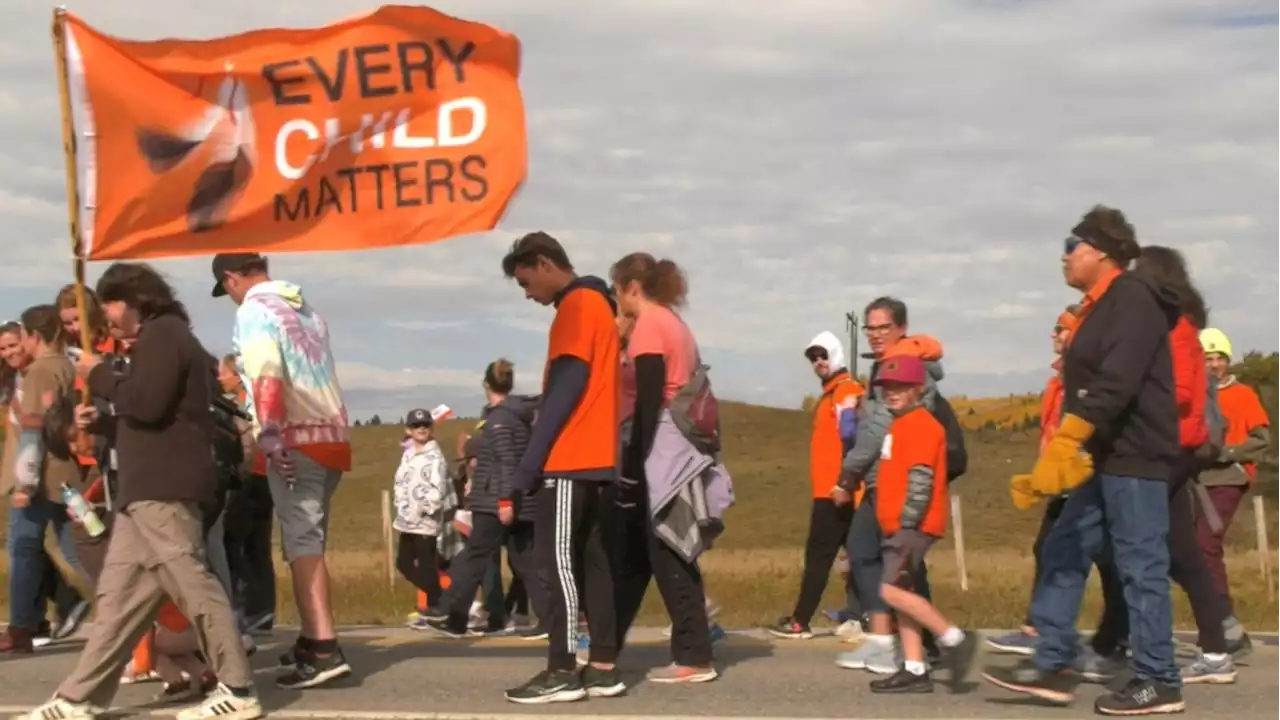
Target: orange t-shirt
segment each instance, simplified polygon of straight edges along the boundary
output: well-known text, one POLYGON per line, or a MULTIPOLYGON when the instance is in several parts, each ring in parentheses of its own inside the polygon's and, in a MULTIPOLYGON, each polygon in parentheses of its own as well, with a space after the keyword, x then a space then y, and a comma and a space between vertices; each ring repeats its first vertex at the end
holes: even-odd
MULTIPOLYGON (((549 474, 616 468, 618 462, 620 402, 620 337, 611 304, 603 293, 588 287, 577 287, 569 291, 560 301, 550 331, 546 366, 548 370, 556 357, 569 356, 584 360, 589 366, 588 382, 584 393, 553 444, 544 465, 544 473, 549 474)), ((547 392, 547 378, 544 372, 543 393, 547 392)))
MULTIPOLYGON (((1226 387, 1220 388, 1218 392, 1218 403, 1227 425, 1225 441, 1227 447, 1243 443, 1253 429, 1262 426, 1269 427, 1269 418, 1256 393, 1251 387, 1236 381, 1226 387)), ((1256 477, 1256 465, 1252 463, 1241 464, 1247 474, 1251 479, 1256 477)))
POLYGON ((823 393, 814 409, 811 433, 809 458, 812 492, 815 499, 828 498, 840 477, 844 454, 844 447, 839 431, 839 416, 842 410, 853 406, 865 392, 864 388, 852 378, 847 371, 840 371, 824 384, 823 393))
POLYGON ((949 498, 947 481, 945 429, 925 407, 918 407, 893 419, 882 446, 876 485, 876 515, 883 535, 890 536, 901 528, 900 518, 907 499, 910 472, 913 468, 922 467, 932 470, 934 480, 931 497, 916 529, 930 536, 943 537, 949 517, 949 498))

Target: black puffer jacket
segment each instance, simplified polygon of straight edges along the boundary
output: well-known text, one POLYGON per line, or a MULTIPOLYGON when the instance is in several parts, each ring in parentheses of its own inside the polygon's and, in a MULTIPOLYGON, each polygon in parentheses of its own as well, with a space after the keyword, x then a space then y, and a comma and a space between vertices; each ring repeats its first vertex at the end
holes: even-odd
MULTIPOLYGON (((521 395, 510 395, 500 404, 486 408, 483 413, 483 425, 480 430, 477 463, 471 482, 470 506, 475 513, 497 514, 499 500, 512 500, 513 494, 513 475, 529 443, 531 427, 540 398, 521 395)), ((534 519, 535 498, 524 495, 517 510, 519 519, 530 521, 534 519)))
POLYGON ((1161 287, 1137 270, 1117 278, 1076 330, 1063 360, 1064 412, 1075 415, 1095 426, 1095 434, 1085 446, 1092 456, 1098 473, 1166 481, 1172 479, 1180 451, 1171 354, 1168 337, 1181 314, 1175 294, 1161 287))

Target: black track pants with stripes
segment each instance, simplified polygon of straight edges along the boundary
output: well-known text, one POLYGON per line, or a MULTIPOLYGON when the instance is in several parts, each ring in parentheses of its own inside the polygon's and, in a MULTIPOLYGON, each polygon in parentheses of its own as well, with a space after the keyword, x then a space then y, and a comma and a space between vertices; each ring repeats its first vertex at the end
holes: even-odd
POLYGON ((613 578, 602 525, 609 516, 607 483, 581 480, 546 479, 538 492, 535 531, 535 553, 539 579, 549 595, 548 620, 549 631, 548 670, 573 670, 576 666, 578 614, 585 609, 591 638, 590 661, 602 663, 615 663, 618 651, 613 578))

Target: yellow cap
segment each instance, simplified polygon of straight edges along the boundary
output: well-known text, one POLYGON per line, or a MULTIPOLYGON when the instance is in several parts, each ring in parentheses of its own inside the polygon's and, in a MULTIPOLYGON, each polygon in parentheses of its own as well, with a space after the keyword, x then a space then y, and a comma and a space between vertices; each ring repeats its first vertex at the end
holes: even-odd
POLYGON ((1206 328, 1199 333, 1199 340, 1205 354, 1220 354, 1230 359, 1232 355, 1232 349, 1231 344, 1227 336, 1220 330, 1216 328, 1206 328))

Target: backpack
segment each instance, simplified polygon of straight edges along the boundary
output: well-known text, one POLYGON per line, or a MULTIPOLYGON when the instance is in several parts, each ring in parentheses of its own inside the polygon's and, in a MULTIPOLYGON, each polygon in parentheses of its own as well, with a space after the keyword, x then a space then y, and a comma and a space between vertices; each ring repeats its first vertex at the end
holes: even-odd
POLYGON ((702 363, 700 353, 695 359, 694 369, 688 382, 680 388, 670 402, 668 408, 675 425, 697 450, 708 455, 716 455, 721 449, 718 401, 713 392, 708 373, 710 367, 702 363))
POLYGON ((1219 404, 1218 395, 1218 384, 1215 379, 1206 374, 1206 400, 1204 412, 1206 425, 1208 429, 1208 438, 1205 444, 1210 455, 1215 458, 1226 445, 1227 422, 1219 404))
POLYGON ((962 428, 950 403, 938 392, 934 399, 934 407, 932 413, 936 420, 944 427, 946 439, 947 482, 951 483, 967 472, 967 452, 962 428))

